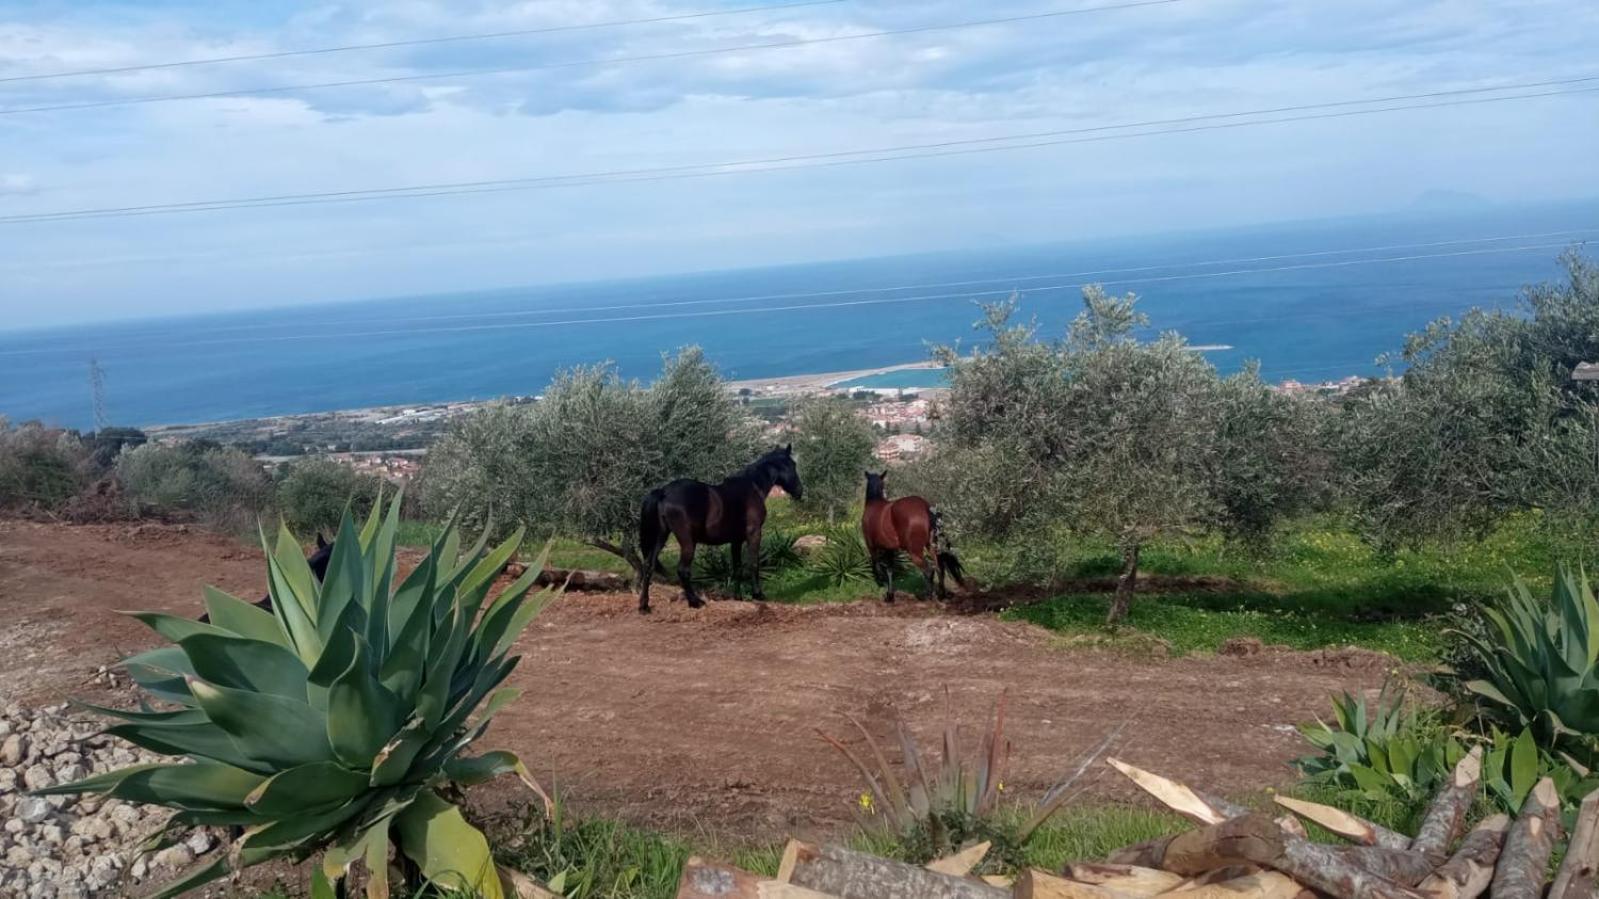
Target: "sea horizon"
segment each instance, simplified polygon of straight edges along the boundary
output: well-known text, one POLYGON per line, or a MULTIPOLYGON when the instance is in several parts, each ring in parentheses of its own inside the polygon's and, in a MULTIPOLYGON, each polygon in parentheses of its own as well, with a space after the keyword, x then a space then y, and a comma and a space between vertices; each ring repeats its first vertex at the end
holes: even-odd
POLYGON ((1432 319, 1477 307, 1510 307, 1523 286, 1556 278, 1562 249, 1599 235, 1599 199, 1565 204, 1409 213, 971 250, 369 299, 0 331, 0 415, 84 429, 93 423, 88 371, 91 358, 102 368, 110 423, 142 427, 540 394, 556 371, 576 365, 613 363, 624 377, 649 380, 659 369, 661 354, 698 344, 731 381, 866 370, 925 360, 932 344, 973 345, 977 305, 1019 294, 1019 313, 1049 336, 1058 336, 1078 308, 1081 285, 1101 282, 1110 293, 1137 292, 1154 331, 1178 330, 1195 345, 1224 346, 1205 355, 1225 372, 1257 359, 1266 379, 1317 381, 1381 373, 1374 360, 1432 319))

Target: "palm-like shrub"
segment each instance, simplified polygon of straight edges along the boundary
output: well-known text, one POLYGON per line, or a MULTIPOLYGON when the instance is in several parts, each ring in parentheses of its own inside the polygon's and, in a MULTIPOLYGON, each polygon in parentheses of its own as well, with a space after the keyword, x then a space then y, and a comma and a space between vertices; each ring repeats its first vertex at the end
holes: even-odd
POLYGON ((119 721, 107 732, 175 760, 170 763, 134 766, 54 788, 49 793, 97 793, 175 810, 162 837, 171 840, 195 825, 234 826, 244 829, 229 853, 156 894, 173 896, 235 870, 279 857, 303 858, 325 850, 313 882, 321 894, 359 862, 367 870, 369 898, 388 896, 387 867, 391 845, 437 885, 497 899, 504 894, 485 838, 440 791, 451 784, 471 784, 514 772, 542 795, 519 760, 508 751, 465 756, 495 713, 520 692, 499 686, 519 661, 508 650, 552 593, 528 594, 542 562, 488 604, 490 586, 520 543, 520 532, 490 552, 483 541, 462 555, 459 531, 451 524, 418 567, 396 586, 395 539, 401 503, 397 497, 383 514, 377 505, 361 531, 344 515, 325 579, 318 584, 287 527, 268 550, 271 613, 209 587, 205 599, 212 624, 152 612, 135 615, 173 644, 129 658, 125 667, 144 691, 170 709, 94 710, 119 721))
POLYGON ((1599 609, 1586 576, 1563 566, 1557 573, 1551 600, 1539 601, 1519 579, 1498 605, 1481 610, 1490 625, 1483 634, 1462 634, 1485 676, 1464 686, 1484 700, 1487 713, 1515 732, 1529 728, 1542 749, 1578 756, 1586 764, 1592 761, 1593 739, 1599 736, 1599 677, 1594 666, 1599 657, 1599 609))
POLYGON ((1447 780, 1454 766, 1467 751, 1431 714, 1405 707, 1403 691, 1390 691, 1386 685, 1369 711, 1365 698, 1344 694, 1333 699, 1334 722, 1300 726, 1301 735, 1319 752, 1295 761, 1308 781, 1358 791, 1369 799, 1418 801, 1430 797, 1447 780))

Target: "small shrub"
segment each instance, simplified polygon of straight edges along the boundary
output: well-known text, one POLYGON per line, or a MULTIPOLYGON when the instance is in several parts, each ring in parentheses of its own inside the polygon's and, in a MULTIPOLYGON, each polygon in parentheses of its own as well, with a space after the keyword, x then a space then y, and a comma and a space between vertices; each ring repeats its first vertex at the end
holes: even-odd
POLYGON ((826 534, 827 542, 806 560, 805 564, 812 573, 822 577, 832 586, 841 587, 851 583, 872 582, 873 578, 870 556, 861 533, 856 528, 834 528, 826 534))
POLYGON ((891 764, 883 748, 859 720, 846 715, 866 748, 860 752, 819 730, 818 735, 847 759, 862 776, 868 789, 859 797, 860 812, 869 824, 879 824, 900 847, 899 854, 918 864, 949 854, 980 839, 994 843, 993 859, 1014 870, 1026 866, 1024 847, 1039 828, 1075 794, 1070 790, 1114 740, 1121 728, 1114 730, 1082 759, 1076 770, 1044 795, 1034 814, 1026 820, 999 812, 1012 745, 1004 733, 1007 695, 1001 694, 974 756, 963 755, 960 726, 952 722, 943 727, 942 752, 936 764, 918 745, 901 720, 893 722, 901 759, 898 766, 891 764))
POLYGON ((257 462, 243 451, 207 441, 189 441, 175 444, 145 444, 120 453, 115 470, 126 496, 137 512, 171 517, 190 518, 225 527, 249 528, 272 504, 274 491, 271 479, 257 462))
POLYGON ((174 809, 161 838, 174 840, 195 826, 232 825, 245 830, 232 849, 160 893, 173 896, 262 861, 324 854, 313 870, 312 895, 332 895, 331 885, 358 863, 366 868, 369 896, 387 896, 390 848, 413 861, 428 881, 441 889, 498 899, 504 894, 486 839, 448 799, 453 789, 514 772, 542 795, 515 754, 499 751, 468 758, 464 752, 486 731, 490 718, 520 691, 497 689, 517 663, 509 648, 552 593, 528 595, 540 563, 489 603, 489 588, 520 542, 520 533, 489 552, 483 542, 462 555, 456 530, 448 529, 414 571, 395 587, 398 501, 381 518, 377 510, 358 533, 349 515, 343 517, 326 578, 318 583, 287 528, 267 550, 272 611, 208 588, 209 624, 152 612, 136 616, 173 644, 131 657, 124 666, 143 692, 172 711, 92 709, 117 722, 106 732, 176 761, 125 768, 40 791, 43 795, 91 793, 174 809))
POLYGON ((59 509, 88 484, 91 473, 90 454, 75 433, 31 423, 13 427, 0 417, 0 508, 19 511, 33 510, 51 512, 59 509))
POLYGON ((368 515, 383 487, 382 479, 372 475, 363 474, 332 459, 310 459, 290 464, 279 479, 276 495, 279 509, 290 528, 300 533, 333 532, 337 527, 347 505, 356 517, 368 515))

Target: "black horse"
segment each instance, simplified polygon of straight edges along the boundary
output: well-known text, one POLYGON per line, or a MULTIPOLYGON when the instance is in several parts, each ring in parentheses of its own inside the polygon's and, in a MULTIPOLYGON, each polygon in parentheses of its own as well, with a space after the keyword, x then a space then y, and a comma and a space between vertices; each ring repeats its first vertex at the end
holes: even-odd
MULTIPOLYGON (((307 558, 307 562, 314 576, 319 582, 325 579, 327 570, 333 549, 333 542, 326 541, 319 532, 316 537, 316 550, 307 558)), ((253 604, 264 610, 271 611, 272 603, 269 593, 253 604)), ((209 623, 209 613, 203 615, 198 619, 202 623, 209 623)))
POLYGON ((643 501, 638 542, 644 558, 638 611, 650 613, 649 599, 652 576, 659 566, 659 556, 669 536, 676 535, 680 550, 678 576, 689 606, 697 609, 704 604, 692 585, 692 562, 697 545, 730 545, 734 571, 742 569, 742 550, 747 544, 752 568, 753 599, 764 600, 760 579, 759 562, 763 527, 766 517, 765 498, 775 484, 797 500, 802 498, 802 489, 790 445, 767 452, 736 475, 715 486, 691 479, 680 479, 651 491, 643 501))

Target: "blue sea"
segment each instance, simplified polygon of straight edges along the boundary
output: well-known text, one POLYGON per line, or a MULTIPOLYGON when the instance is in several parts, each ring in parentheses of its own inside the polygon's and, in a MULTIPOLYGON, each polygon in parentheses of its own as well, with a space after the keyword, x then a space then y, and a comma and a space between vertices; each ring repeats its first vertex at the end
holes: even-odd
MULTIPOLYGON (((560 368, 611 360, 626 376, 648 379, 658 372, 662 353, 697 343, 733 379, 875 368, 926 359, 931 343, 980 343, 978 304, 1019 292, 1022 316, 1036 319, 1040 333, 1057 336, 1080 307, 1080 285, 1097 281, 1113 292, 1135 291, 1155 330, 1178 330, 1194 344, 1227 347, 1206 353, 1225 372, 1255 358, 1268 379, 1322 380, 1380 371, 1374 360, 1430 320, 1478 306, 1512 307, 1522 285, 1558 278, 1557 257, 1564 246, 1599 237, 1599 200, 1567 205, 1284 224, 1243 229, 738 270, 691 275, 407 297, 237 313, 0 332, 0 415, 86 428, 92 420, 87 371, 92 356, 103 368, 109 416, 119 425, 173 424, 363 407, 537 394, 560 368)), ((936 383, 938 372, 912 371, 871 380, 887 387, 936 383)))

